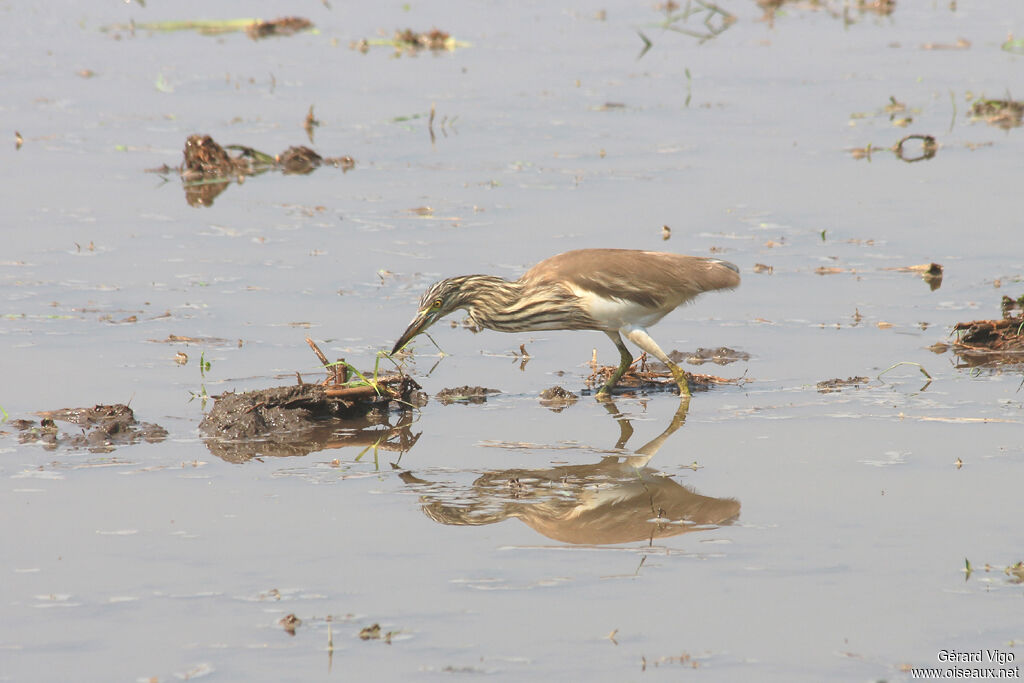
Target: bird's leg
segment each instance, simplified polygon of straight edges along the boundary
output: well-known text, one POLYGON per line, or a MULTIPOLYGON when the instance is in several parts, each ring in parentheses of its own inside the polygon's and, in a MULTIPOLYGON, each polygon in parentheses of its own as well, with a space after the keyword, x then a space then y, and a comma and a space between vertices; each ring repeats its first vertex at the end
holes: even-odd
POLYGON ((601 388, 597 394, 599 398, 608 396, 621 377, 628 369, 632 363, 633 359, 631 354, 623 342, 619 333, 615 332, 606 331, 607 335, 617 347, 620 353, 620 365, 613 373, 609 379, 601 388))
POLYGON ((680 404, 669 425, 661 434, 634 451, 635 455, 625 458, 623 462, 637 468, 646 466, 651 458, 658 452, 666 440, 685 422, 691 398, 689 395, 680 395, 680 404))
POLYGON ((685 371, 680 367, 671 361, 644 328, 637 326, 628 326, 621 329, 626 336, 640 348, 656 357, 668 367, 680 390, 680 396, 687 396, 691 395, 685 371))

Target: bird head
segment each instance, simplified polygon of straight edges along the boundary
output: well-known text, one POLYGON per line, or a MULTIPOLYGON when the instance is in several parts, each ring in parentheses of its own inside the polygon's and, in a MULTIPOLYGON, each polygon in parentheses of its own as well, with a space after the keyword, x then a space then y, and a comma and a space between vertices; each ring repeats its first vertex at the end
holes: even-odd
POLYGON ((421 297, 418 312, 393 347, 392 354, 397 352, 416 336, 422 333, 439 320, 453 311, 465 305, 461 296, 461 288, 465 278, 449 278, 431 285, 421 297))

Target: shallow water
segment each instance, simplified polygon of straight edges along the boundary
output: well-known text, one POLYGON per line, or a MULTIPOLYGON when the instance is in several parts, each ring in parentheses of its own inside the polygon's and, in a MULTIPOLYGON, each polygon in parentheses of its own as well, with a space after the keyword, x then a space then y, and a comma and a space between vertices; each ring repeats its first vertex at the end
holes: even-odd
MULTIPOLYGON (((969 120, 967 95, 1019 93, 1022 57, 1000 49, 1009 32, 1024 32, 1024 7, 1015 2, 900 3, 886 16, 831 2, 824 11, 789 4, 769 23, 754 2, 721 3, 738 21, 706 43, 656 26, 665 16, 649 5, 605 3, 604 11, 546 3, 361 8, 309 6, 317 32, 255 42, 242 35, 101 31, 106 25, 208 17, 202 3, 82 9, 69 3, 7 7, 0 128, 25 139, 0 150, 7 224, 0 260, 3 409, 13 418, 55 408, 130 401, 139 419, 165 426, 171 437, 102 454, 20 444, 12 432, 1 438, 0 680, 172 680, 210 675, 227 680, 435 679, 457 672, 508 679, 634 680, 698 675, 719 680, 911 680, 910 667, 941 666, 939 651, 991 649, 1022 656, 1021 590, 1001 570, 1022 559, 1017 503, 1023 469, 1021 371, 958 370, 955 356, 928 351, 957 321, 998 317, 1001 295, 1020 296, 1024 254, 1018 245, 1021 132, 969 120), (679 398, 665 393, 617 400, 618 417, 588 396, 556 413, 535 398, 554 383, 580 392, 593 348, 604 363, 617 356, 602 334, 561 332, 514 335, 435 327, 445 357, 421 340, 412 367, 428 393, 468 383, 502 389, 484 405, 427 405, 414 416, 408 452, 340 445, 301 457, 225 462, 212 455, 197 432, 206 394, 263 387, 319 375, 303 337, 365 369, 404 330, 424 286, 444 275, 480 271, 513 277, 545 256, 586 245, 716 253, 740 265, 745 281, 736 292, 708 294, 651 330, 665 350, 726 346, 749 353, 750 361, 688 369, 748 380, 696 395, 678 425, 679 398), (309 142, 300 126, 311 103, 320 122, 313 147, 324 156, 352 155, 354 171, 323 168, 308 176, 262 175, 230 187, 205 209, 188 205, 179 182, 143 170, 180 162, 184 139, 195 132, 272 153, 309 142), (391 48, 351 51, 349 42, 405 27, 442 29, 473 45, 449 53, 394 57, 391 48), (885 149, 911 133, 935 135, 940 146, 933 159, 906 164, 885 149), (946 267, 939 289, 895 268, 933 261, 946 267), (869 376, 861 387, 819 394, 817 381, 869 376), (907 104, 908 127, 892 125, 889 97, 907 104), (170 334, 223 339, 199 345, 159 343, 170 334), (377 623, 392 641, 359 639, 360 630, 377 623), (292 637, 277 622, 290 613, 303 620, 292 637), (922 49, 963 37, 968 49, 922 49), (532 357, 524 367, 513 357, 523 343, 532 357), (870 143, 870 161, 849 153, 870 143), (651 491, 650 515, 636 500, 651 491)), ((277 16, 272 4, 220 3, 218 17, 277 16)))

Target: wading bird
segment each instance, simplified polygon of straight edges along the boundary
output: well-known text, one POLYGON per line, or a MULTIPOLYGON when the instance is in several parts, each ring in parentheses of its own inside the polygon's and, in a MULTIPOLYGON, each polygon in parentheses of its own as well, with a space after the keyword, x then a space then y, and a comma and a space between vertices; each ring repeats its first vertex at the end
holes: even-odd
POLYGON ((734 288, 740 284, 739 269, 733 264, 719 259, 626 249, 581 249, 560 254, 539 262, 514 282, 496 276, 475 274, 444 279, 430 286, 422 296, 417 314, 395 344, 392 353, 399 351, 413 338, 453 311, 464 308, 472 323, 480 327, 505 332, 526 332, 546 330, 599 330, 605 332, 620 352, 621 363, 598 393, 608 395, 634 359, 622 340, 622 335, 667 365, 684 396, 690 394, 685 372, 670 360, 646 330, 680 305, 707 291, 734 288))

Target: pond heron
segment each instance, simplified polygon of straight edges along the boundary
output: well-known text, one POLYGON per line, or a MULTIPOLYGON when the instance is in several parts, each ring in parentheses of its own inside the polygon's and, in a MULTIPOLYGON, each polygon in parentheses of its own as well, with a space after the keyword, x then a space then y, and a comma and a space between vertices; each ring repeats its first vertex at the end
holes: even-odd
POLYGON ((680 305, 707 291, 734 288, 740 284, 739 268, 721 259, 626 249, 582 249, 559 254, 538 263, 517 280, 511 281, 495 276, 476 274, 444 279, 430 286, 422 296, 417 314, 395 344, 392 353, 399 351, 413 338, 453 311, 464 308, 472 323, 480 327, 505 332, 527 332, 547 330, 599 330, 605 332, 619 350, 621 363, 597 394, 607 395, 634 361, 623 341, 622 335, 668 366, 683 396, 690 394, 685 372, 671 361, 646 330, 680 305))

